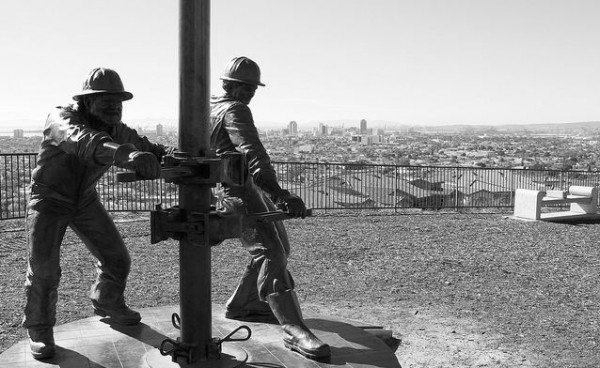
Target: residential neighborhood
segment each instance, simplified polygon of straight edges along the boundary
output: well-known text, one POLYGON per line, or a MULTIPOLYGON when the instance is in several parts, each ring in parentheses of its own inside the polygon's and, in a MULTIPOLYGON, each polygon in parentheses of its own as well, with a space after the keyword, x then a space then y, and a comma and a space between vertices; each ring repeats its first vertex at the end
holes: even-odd
MULTIPOLYGON (((469 126, 465 125, 430 127, 407 127, 395 126, 369 129, 367 120, 363 119, 339 125, 320 124, 314 128, 303 131, 296 121, 291 121, 280 129, 259 129, 261 138, 273 161, 294 162, 363 163, 383 165, 418 166, 449 166, 491 168, 525 168, 541 170, 571 170, 594 171, 600 169, 600 122, 562 124, 499 126, 469 126)), ((41 138, 41 130, 35 134, 24 135, 22 130, 15 129, 13 134, 0 136, 0 153, 21 153, 36 152, 41 138)), ((151 128, 137 124, 137 131, 153 140, 168 145, 177 145, 176 128, 166 129, 161 123, 151 128)))
POLYGON ((492 168, 525 168, 541 170, 575 170, 594 171, 598 169, 600 153, 600 123, 597 128, 579 129, 573 131, 552 129, 536 131, 528 130, 500 130, 493 127, 465 128, 452 131, 419 129, 389 130, 378 129, 377 134, 361 134, 358 129, 333 129, 326 135, 309 132, 290 135, 283 131, 273 131, 265 132, 263 141, 275 161, 357 163, 410 166, 450 166, 492 168), (377 137, 377 139, 358 139, 356 138, 377 137))
MULTIPOLYGON (((367 122, 363 120, 347 128, 333 128, 323 125, 310 131, 297 130, 297 124, 289 124, 287 129, 260 130, 263 142, 270 155, 283 186, 297 193, 313 208, 427 208, 432 209, 474 207, 509 207, 513 205, 515 190, 519 188, 565 190, 571 185, 598 186, 598 166, 600 131, 594 123, 572 126, 551 126, 545 129, 484 127, 466 127, 383 129, 368 128, 367 122)), ((41 135, 26 136, 20 133, 13 136, 0 136, 0 154, 30 154, 36 152, 41 135)), ((177 133, 157 125, 153 130, 137 127, 138 131, 155 141, 168 145, 177 145, 177 133)), ((15 169, 24 170, 35 162, 31 156, 3 157, 6 176, 2 181, 10 181, 9 173, 15 169), (22 159, 21 163, 12 163, 13 159, 22 159)), ((129 193, 127 201, 111 194, 107 200, 128 203, 136 203, 135 194, 129 193)), ((19 174, 25 186, 29 172, 19 174)))

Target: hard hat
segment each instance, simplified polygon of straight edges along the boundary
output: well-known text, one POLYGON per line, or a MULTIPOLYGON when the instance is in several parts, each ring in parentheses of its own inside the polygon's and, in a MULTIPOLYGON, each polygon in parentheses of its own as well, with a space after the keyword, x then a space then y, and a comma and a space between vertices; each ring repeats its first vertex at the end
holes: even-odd
POLYGON ((72 97, 74 100, 79 101, 82 96, 102 93, 121 94, 124 101, 133 98, 132 93, 125 91, 122 81, 117 72, 111 69, 98 67, 92 70, 84 82, 82 88, 82 92, 72 97))
POLYGON ((219 79, 224 80, 235 81, 253 85, 266 86, 260 82, 260 78, 261 74, 259 66, 249 58, 243 56, 233 58, 226 66, 223 74, 219 79))

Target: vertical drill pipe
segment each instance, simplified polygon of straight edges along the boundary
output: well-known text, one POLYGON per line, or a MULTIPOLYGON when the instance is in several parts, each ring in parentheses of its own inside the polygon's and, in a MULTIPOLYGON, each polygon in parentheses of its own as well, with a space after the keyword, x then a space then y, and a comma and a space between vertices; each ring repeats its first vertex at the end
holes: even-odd
MULTIPOLYGON (((209 149, 208 123, 210 118, 209 105, 209 80, 210 76, 209 57, 210 0, 180 0, 180 73, 179 148, 194 157, 206 157, 209 149)), ((212 338, 211 323, 212 316, 211 307, 211 250, 209 246, 195 243, 185 239, 180 241, 180 293, 181 345, 191 350, 193 361, 207 359, 207 347, 212 338)), ((187 212, 207 213, 210 211, 211 185, 187 185, 183 184, 179 186, 180 192, 180 207, 187 212)))

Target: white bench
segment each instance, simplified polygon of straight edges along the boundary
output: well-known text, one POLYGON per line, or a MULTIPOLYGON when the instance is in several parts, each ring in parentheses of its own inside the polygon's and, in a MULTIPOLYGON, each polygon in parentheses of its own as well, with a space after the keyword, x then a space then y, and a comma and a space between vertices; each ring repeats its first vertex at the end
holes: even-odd
POLYGON ((598 209, 598 189, 595 187, 571 186, 568 192, 553 190, 545 191, 522 189, 517 189, 515 193, 514 218, 529 220, 538 220, 557 221, 596 217, 598 209), (550 205, 560 205, 563 204, 569 204, 569 210, 542 213, 542 207, 550 205))

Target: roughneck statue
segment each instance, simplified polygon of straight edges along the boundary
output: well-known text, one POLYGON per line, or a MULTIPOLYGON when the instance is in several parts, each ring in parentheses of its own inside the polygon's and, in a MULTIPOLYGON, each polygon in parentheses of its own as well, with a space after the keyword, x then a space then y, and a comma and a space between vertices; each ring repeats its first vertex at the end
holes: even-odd
MULTIPOLYGON (((246 184, 242 187, 230 187, 223 183, 223 210, 245 215, 275 210, 285 208, 292 216, 305 218, 307 209, 301 198, 280 187, 269 156, 260 140, 248 105, 254 96, 257 86, 265 86, 260 80, 260 69, 255 62, 246 57, 236 57, 228 63, 221 78, 225 94, 211 99, 211 148, 216 150, 217 155, 230 152, 239 152, 244 155, 247 163, 246 184)), ((310 359, 323 359, 330 356, 330 347, 317 338, 305 324, 294 288, 294 282, 287 268, 287 260, 290 250, 289 240, 283 222, 260 223, 244 229, 240 240, 252 257, 235 291, 226 304, 226 317, 234 319, 260 321, 276 320, 282 325, 284 345, 310 359)))
POLYGON ((114 323, 130 325, 139 323, 141 318, 139 313, 130 309, 125 303, 124 292, 131 262, 128 251, 113 221, 100 202, 95 188, 98 180, 112 165, 133 170, 143 179, 154 179, 160 177, 160 159, 174 149, 152 143, 121 122, 122 102, 134 96, 125 90, 118 74, 113 70, 105 68, 94 68, 84 81, 82 91, 73 97, 77 103, 57 108, 49 114, 44 129, 43 138, 37 159, 37 165, 32 173, 31 190, 26 219, 29 258, 25 284, 26 298, 23 325, 28 331, 32 356, 37 359, 51 358, 55 353, 53 330, 56 320, 57 291, 61 275, 60 260, 60 247, 67 227, 71 228, 79 237, 97 260, 97 279, 91 289, 90 296, 95 313, 101 316, 109 316, 114 323))

